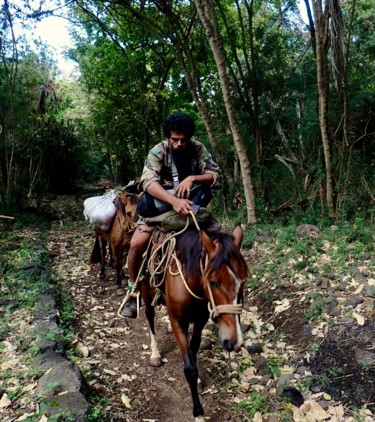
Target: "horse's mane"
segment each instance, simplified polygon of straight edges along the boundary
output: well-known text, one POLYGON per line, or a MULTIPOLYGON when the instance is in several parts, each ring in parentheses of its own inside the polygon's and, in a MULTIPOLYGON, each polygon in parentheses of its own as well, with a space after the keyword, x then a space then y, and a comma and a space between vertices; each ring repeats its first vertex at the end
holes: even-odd
MULTIPOLYGON (((203 255, 203 246, 200 240, 199 232, 195 230, 183 232, 177 239, 176 247, 177 255, 182 264, 187 276, 192 276, 200 274, 200 262, 203 255)), ((232 259, 236 260, 246 265, 245 261, 238 248, 234 244, 232 235, 226 232, 213 229, 205 232, 213 241, 217 241, 221 246, 220 250, 215 256, 210 269, 213 272, 218 270, 224 263, 232 269, 231 262, 232 259)))

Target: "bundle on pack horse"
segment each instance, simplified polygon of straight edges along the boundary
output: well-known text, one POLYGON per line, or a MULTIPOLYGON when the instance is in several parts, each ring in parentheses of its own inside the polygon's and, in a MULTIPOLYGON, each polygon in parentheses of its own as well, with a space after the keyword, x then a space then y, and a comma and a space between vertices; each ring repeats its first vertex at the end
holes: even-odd
MULTIPOLYGON (((167 241, 175 243, 170 254, 166 253, 164 243, 162 256, 165 261, 164 283, 150 281, 149 277, 144 279, 141 284, 142 297, 145 304, 146 314, 150 327, 152 355, 149 362, 153 366, 161 366, 161 358, 156 341, 154 320, 155 316, 155 309, 152 303, 156 292, 160 287, 164 290, 166 306, 174 335, 183 359, 185 376, 190 388, 193 402, 193 414, 196 421, 204 421, 204 412, 199 398, 197 356, 201 341, 202 331, 209 317, 218 324, 218 333, 220 341, 224 349, 229 352, 239 350, 243 341, 242 333, 240 325, 240 314, 242 310, 242 300, 243 288, 247 275, 247 265, 240 251, 243 234, 241 226, 237 226, 231 234, 220 230, 193 230, 185 231, 176 237, 172 234, 167 241), (193 332, 189 342, 188 327, 193 323, 193 332)), ((160 247, 156 242, 153 249, 160 247)), ((153 260, 148 258, 149 265, 153 260)))
POLYGON ((106 276, 105 268, 107 244, 109 244, 110 258, 110 266, 114 257, 116 274, 116 282, 118 293, 123 292, 122 285, 122 264, 124 251, 129 248, 132 235, 136 226, 135 221, 136 207, 138 199, 138 195, 125 190, 117 193, 115 201, 116 213, 107 232, 103 230, 98 226, 94 225, 95 238, 95 242, 90 260, 90 264, 101 263, 100 276, 103 280, 106 276))

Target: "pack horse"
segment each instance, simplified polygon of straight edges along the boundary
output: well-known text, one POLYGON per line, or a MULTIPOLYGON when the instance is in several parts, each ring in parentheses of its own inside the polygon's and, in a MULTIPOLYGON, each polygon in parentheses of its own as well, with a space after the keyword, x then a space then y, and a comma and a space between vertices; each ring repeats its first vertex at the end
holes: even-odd
POLYGON ((117 289, 122 292, 122 277, 123 255, 125 250, 129 248, 132 235, 136 225, 135 220, 136 206, 139 195, 125 191, 117 193, 114 202, 115 210, 115 214, 107 230, 103 230, 100 226, 94 224, 95 241, 90 260, 90 264, 101 263, 100 278, 104 279, 106 275, 105 269, 107 244, 109 244, 111 257, 111 261, 113 256, 115 263, 117 289))

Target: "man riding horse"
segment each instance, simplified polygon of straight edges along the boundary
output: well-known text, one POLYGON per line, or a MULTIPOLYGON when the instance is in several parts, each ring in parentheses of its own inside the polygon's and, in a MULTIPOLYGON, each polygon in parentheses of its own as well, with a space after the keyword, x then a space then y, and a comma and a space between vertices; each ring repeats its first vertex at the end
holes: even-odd
MULTIPOLYGON (((152 148, 149 153, 145 163, 140 183, 140 188, 143 192, 143 197, 138 206, 139 219, 131 241, 127 262, 128 266, 129 278, 128 288, 131 290, 133 284, 137 278, 142 262, 143 254, 146 250, 154 228, 146 224, 142 217, 151 217, 171 209, 183 216, 188 216, 191 211, 196 212, 196 206, 207 206, 212 197, 210 188, 217 184, 220 173, 219 167, 213 160, 211 155, 207 150, 204 145, 192 138, 195 132, 195 124, 191 117, 183 113, 170 114, 165 120, 162 127, 163 134, 166 139, 152 148)), ((137 317, 137 306, 135 298, 131 296, 121 311, 125 317, 133 318, 137 317)))

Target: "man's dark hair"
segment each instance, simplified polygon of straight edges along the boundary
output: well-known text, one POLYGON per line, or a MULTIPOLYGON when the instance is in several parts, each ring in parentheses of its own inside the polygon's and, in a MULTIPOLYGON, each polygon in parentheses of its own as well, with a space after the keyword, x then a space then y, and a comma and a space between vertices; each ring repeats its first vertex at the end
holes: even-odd
POLYGON ((187 135, 190 139, 194 135, 195 131, 195 124, 193 119, 189 116, 183 113, 175 113, 177 114, 172 114, 167 117, 164 122, 162 126, 163 134, 165 138, 170 138, 171 131, 183 133, 187 135))

